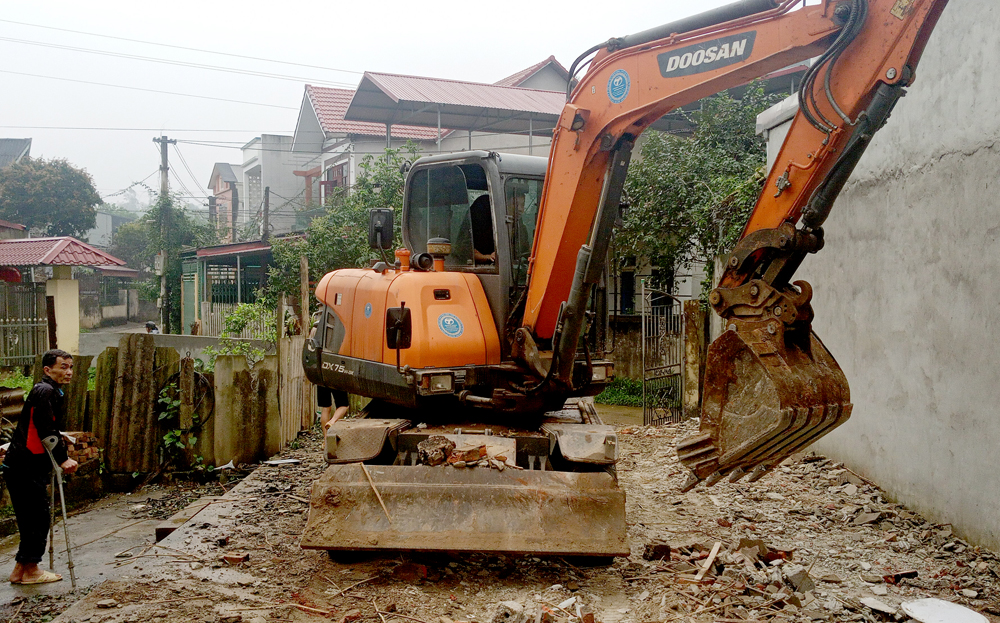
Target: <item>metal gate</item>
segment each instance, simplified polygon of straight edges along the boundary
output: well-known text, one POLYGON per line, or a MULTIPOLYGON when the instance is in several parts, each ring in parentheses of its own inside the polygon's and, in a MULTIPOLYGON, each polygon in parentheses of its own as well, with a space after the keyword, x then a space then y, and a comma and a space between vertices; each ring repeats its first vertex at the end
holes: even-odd
POLYGON ((34 365, 35 355, 46 351, 48 344, 48 330, 45 299, 45 283, 16 283, 0 282, 0 367, 13 367, 34 365))
POLYGON ((645 426, 673 422, 680 422, 683 418, 683 389, 684 347, 683 307, 680 300, 662 291, 647 288, 643 279, 641 289, 642 360, 643 374, 643 417, 645 426))

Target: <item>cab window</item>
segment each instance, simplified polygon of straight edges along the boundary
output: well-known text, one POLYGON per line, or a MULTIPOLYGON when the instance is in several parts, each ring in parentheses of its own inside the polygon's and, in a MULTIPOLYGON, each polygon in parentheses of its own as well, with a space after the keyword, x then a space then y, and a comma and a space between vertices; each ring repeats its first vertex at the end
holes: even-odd
POLYGON ((531 253, 537 221, 538 211, 544 180, 537 178, 508 177, 504 184, 507 214, 513 224, 511 238, 514 281, 519 285, 524 285, 527 277, 527 264, 531 253))
POLYGON ((451 254, 445 258, 446 268, 495 271, 495 225, 485 170, 478 164, 450 165, 422 170, 415 173, 411 179, 407 204, 406 225, 408 241, 414 254, 425 252, 430 238, 447 238, 451 244, 451 254))

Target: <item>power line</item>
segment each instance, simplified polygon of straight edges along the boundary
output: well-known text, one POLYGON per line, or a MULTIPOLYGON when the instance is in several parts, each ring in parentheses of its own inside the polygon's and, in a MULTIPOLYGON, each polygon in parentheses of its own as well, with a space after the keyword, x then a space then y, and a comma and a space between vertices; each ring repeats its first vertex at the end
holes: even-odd
POLYGON ((82 31, 74 30, 10 20, 0 19, 0 22, 8 23, 63 32, 124 41, 142 44, 224 56, 309 68, 362 75, 364 72, 306 64, 224 52, 162 43, 82 31))
POLYGON ((326 80, 320 80, 303 77, 241 69, 166 59, 87 48, 5 37, 0 37, 0 41, 24 45, 28 45, 118 58, 171 65, 176 66, 265 78, 302 82, 326 84, 348 88, 355 88, 355 84, 326 80))
POLYGON ((182 164, 189 175, 191 179, 195 184, 195 186, 200 188, 197 178, 194 174, 191 169, 176 143, 174 145, 175 154, 176 152, 182 164))
POLYGON ((104 199, 124 194, 126 192, 132 188, 136 186, 141 185, 151 192, 153 190, 144 184, 151 177, 160 171, 156 170, 139 181, 133 182, 128 186, 122 189, 112 193, 105 195, 104 199))
POLYGON ((241 104, 260 106, 292 110, 299 110, 299 107, 294 107, 238 100, 201 95, 183 93, 113 84, 96 82, 61 77, 4 70, 0 70, 1 73, 77 83, 91 85, 124 89, 145 92, 178 96, 241 104))
MULTIPOLYGON (((189 196, 196 196, 184 183, 174 169, 175 168, 169 168, 169 173, 178 184, 189 196)), ((200 197, 204 199, 207 199, 207 197, 200 197)))

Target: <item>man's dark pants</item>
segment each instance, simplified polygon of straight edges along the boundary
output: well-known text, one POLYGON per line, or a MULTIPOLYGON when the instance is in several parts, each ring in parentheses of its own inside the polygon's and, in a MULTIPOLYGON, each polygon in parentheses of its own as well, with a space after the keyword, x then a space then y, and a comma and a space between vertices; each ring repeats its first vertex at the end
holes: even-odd
POLYGON ((50 512, 48 487, 51 479, 51 472, 41 469, 12 468, 4 465, 3 474, 15 513, 20 535, 20 545, 15 561, 23 564, 40 563, 43 558, 50 525, 50 512))

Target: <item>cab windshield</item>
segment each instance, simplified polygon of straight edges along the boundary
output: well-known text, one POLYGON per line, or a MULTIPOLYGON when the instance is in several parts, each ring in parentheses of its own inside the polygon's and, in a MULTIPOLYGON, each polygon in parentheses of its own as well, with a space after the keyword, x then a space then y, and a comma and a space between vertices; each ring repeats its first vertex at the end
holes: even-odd
POLYGON ((495 228, 486 173, 482 166, 475 164, 449 165, 421 170, 415 173, 411 179, 407 201, 408 210, 405 216, 408 242, 414 254, 426 252, 428 239, 443 238, 451 242, 451 254, 445 258, 445 266, 452 269, 482 269, 495 271, 496 261, 495 228))

